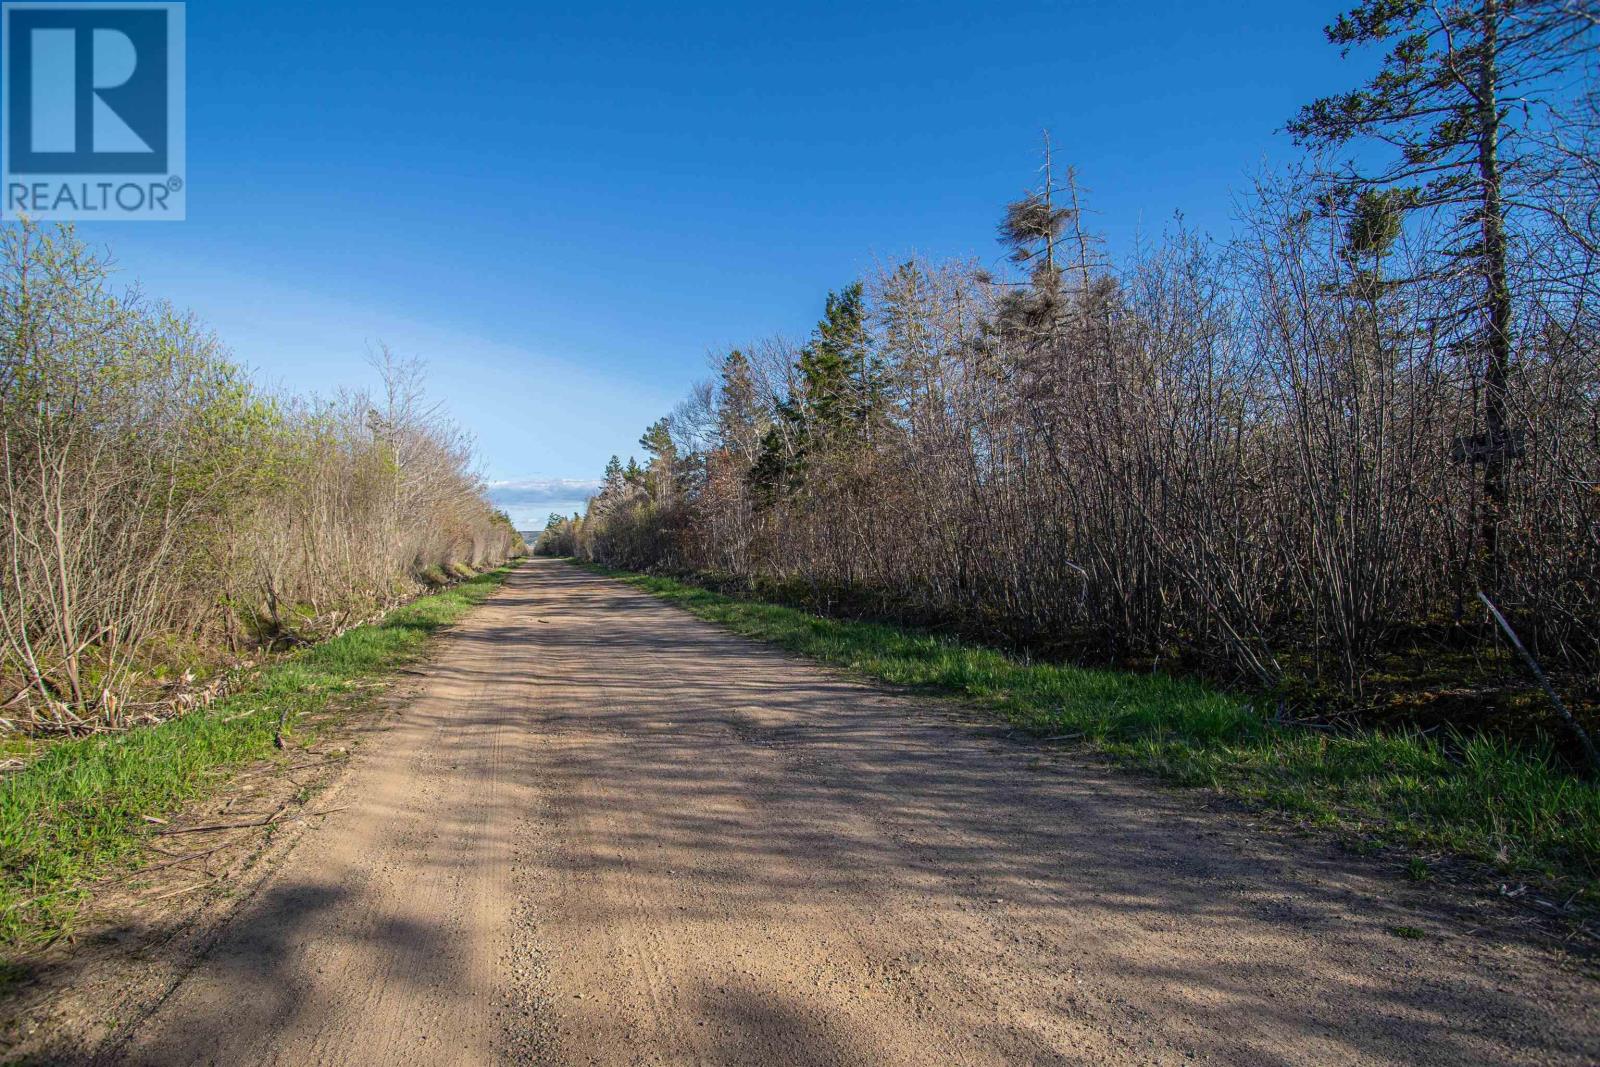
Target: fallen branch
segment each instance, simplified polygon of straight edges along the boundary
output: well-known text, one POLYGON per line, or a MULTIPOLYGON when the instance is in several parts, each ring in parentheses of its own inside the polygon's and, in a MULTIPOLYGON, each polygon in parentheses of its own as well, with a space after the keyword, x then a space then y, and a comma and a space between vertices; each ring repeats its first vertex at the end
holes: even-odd
POLYGON ((171 856, 166 862, 140 867, 127 873, 99 880, 91 884, 90 888, 100 887, 136 879, 146 874, 208 857, 228 847, 226 843, 188 853, 176 854, 157 849, 161 854, 171 856))
POLYGON ((160 893, 140 899, 140 904, 149 903, 181 895, 197 889, 204 888, 215 884, 221 880, 221 875, 208 880, 160 893))
POLYGON ((1560 715, 1580 742, 1586 753, 1592 770, 1600 776, 1600 752, 1587 732, 1566 707, 1536 660, 1524 646, 1517 635, 1503 615, 1485 593, 1479 591, 1477 595, 1487 608, 1531 671, 1560 715))
POLYGON ((278 820, 287 809, 289 805, 285 805, 270 815, 262 819, 223 823, 217 823, 191 827, 185 827, 159 831, 156 836, 165 836, 192 833, 216 831, 241 828, 250 828, 268 825, 278 820))

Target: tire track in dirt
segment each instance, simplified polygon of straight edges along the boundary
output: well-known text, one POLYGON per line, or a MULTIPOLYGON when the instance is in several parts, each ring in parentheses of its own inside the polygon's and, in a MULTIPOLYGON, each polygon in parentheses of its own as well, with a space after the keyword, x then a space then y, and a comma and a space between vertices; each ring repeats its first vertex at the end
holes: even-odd
POLYGON ((1471 901, 1442 906, 1348 855, 1256 830, 1243 818, 1073 757, 1055 758, 954 721, 950 710, 889 693, 715 629, 637 591, 554 561, 531 562, 452 635, 422 696, 360 756, 341 795, 351 806, 305 837, 168 1001, 112 1052, 120 1063, 932 1064, 1103 1063, 1586 1063, 1600 1059, 1595 986, 1471 901))
POLYGON ((342 792, 347 806, 306 837, 237 913, 217 943, 139 1028, 100 1057, 105 1062, 155 1064, 202 1063, 483 1063, 489 1061, 496 1029, 493 1007, 508 891, 511 831, 528 804, 526 778, 512 770, 523 756, 528 680, 499 673, 495 648, 517 609, 492 602, 447 639, 422 693, 357 758, 342 792))

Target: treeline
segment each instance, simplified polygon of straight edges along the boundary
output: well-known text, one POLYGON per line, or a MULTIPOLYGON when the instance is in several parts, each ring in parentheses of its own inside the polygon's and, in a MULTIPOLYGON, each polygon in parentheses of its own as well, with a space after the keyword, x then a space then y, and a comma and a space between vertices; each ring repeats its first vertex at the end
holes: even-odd
POLYGON ((381 393, 343 392, 328 401, 275 396, 256 387, 203 326, 165 305, 110 288, 107 263, 65 228, 52 230, 24 223, 0 231, 0 482, 6 517, 0 532, 0 729, 77 732, 121 728, 193 699, 191 683, 230 656, 315 640, 369 617, 431 582, 500 562, 522 547, 508 520, 487 505, 466 438, 423 395, 419 366, 383 356, 381 393))
POLYGON ((1442 648, 1470 657, 1496 640, 1476 595, 1482 590, 1508 613, 1538 656, 1593 700, 1600 650, 1600 167, 1594 69, 1595 5, 1563 3, 1386 4, 1373 0, 1328 28, 1335 44, 1388 46, 1384 70, 1369 87, 1308 106, 1289 128, 1311 152, 1302 171, 1259 183, 1241 206, 1241 235, 1221 246, 1178 226, 1113 260, 1090 227, 1073 174, 1045 164, 1042 183, 1004 210, 998 234, 1017 270, 1001 278, 973 263, 908 262, 828 296, 822 319, 804 345, 771 342, 728 353, 719 374, 643 435, 644 465, 614 461, 582 520, 553 518, 540 546, 624 567, 712 572, 811 602, 984 633, 1037 648, 1119 662, 1185 666, 1274 686, 1304 683, 1358 697, 1395 654, 1423 660, 1442 648), (1397 162, 1370 171, 1325 165, 1327 154, 1373 139, 1400 147, 1397 162))

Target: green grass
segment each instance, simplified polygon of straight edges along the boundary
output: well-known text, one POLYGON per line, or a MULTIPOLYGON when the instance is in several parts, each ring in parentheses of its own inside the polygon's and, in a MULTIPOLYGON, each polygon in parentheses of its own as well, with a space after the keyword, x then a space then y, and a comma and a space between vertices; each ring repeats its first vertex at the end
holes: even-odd
POLYGON ((1042 736, 1068 736, 1120 761, 1184 785, 1207 787, 1342 833, 1369 850, 1386 846, 1452 853, 1491 865, 1500 872, 1552 881, 1600 904, 1600 786, 1578 778, 1547 749, 1478 735, 1446 739, 1389 730, 1334 734, 1275 724, 1256 712, 1248 699, 1188 679, 1024 661, 1000 651, 908 628, 816 616, 790 607, 724 595, 673 579, 594 568, 740 633, 886 682, 951 695, 991 709, 1016 726, 1042 736))
POLYGON ((182 718, 125 733, 51 742, 33 764, 0 780, 0 941, 18 947, 67 931, 89 882, 137 859, 147 825, 141 816, 164 816, 226 780, 228 769, 272 754, 274 730, 280 712, 287 707, 291 722, 324 709, 359 682, 418 657, 430 635, 452 623, 490 595, 508 573, 503 569, 486 573, 393 610, 380 622, 357 628, 287 658, 260 672, 245 690, 182 718))

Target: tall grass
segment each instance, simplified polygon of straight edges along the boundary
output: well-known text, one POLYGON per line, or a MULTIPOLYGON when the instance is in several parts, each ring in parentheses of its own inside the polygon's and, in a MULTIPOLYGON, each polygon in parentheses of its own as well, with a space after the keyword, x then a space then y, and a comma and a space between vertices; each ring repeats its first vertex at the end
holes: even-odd
POLYGON ((1339 735, 1275 724, 1245 698, 1170 676, 1028 662, 994 649, 896 626, 815 616, 786 606, 731 597, 669 578, 595 568, 738 633, 888 682, 953 695, 994 710, 1020 729, 1083 742, 1119 761, 1185 785, 1207 787, 1381 844, 1449 852, 1491 865, 1504 872, 1572 883, 1589 902, 1600 903, 1600 786, 1576 777, 1548 748, 1480 736, 1447 738, 1373 729, 1339 735))
POLYGON ((492 593, 508 571, 503 567, 402 606, 377 623, 359 627, 285 659, 262 672, 247 689, 204 709, 150 728, 55 742, 30 766, 0 781, 0 940, 11 945, 36 941, 68 929, 91 881, 136 858, 144 840, 145 816, 162 816, 226 780, 229 770, 272 753, 277 717, 287 708, 291 723, 326 709, 357 683, 417 657, 429 636, 460 618, 492 593))

